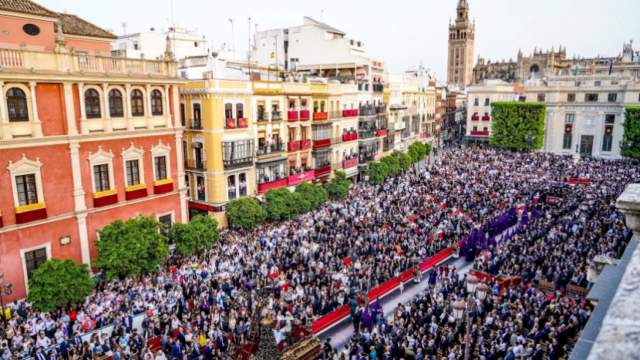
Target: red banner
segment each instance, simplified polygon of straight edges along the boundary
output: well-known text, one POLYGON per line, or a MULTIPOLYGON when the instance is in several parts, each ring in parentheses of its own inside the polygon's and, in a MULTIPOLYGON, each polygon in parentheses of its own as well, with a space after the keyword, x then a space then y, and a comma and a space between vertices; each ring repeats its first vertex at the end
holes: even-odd
POLYGON ((236 127, 236 123, 235 119, 227 119, 227 129, 235 129, 236 127))
POLYGON ((288 181, 288 185, 291 186, 296 185, 303 182, 304 181, 309 181, 313 179, 314 177, 314 172, 312 169, 311 171, 305 172, 300 174, 289 176, 288 181))

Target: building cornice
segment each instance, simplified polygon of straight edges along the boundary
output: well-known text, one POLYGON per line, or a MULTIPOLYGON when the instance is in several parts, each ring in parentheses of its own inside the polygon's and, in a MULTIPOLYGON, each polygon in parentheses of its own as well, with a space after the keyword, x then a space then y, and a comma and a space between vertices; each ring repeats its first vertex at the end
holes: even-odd
POLYGON ((74 83, 101 84, 105 83, 114 84, 138 84, 169 85, 178 86, 186 84, 186 80, 181 78, 155 75, 131 74, 125 77, 120 74, 114 75, 106 73, 88 72, 84 74, 77 72, 68 73, 57 71, 36 70, 32 72, 26 69, 19 71, 12 69, 3 68, 2 73, 3 82, 27 82, 50 83, 74 83))

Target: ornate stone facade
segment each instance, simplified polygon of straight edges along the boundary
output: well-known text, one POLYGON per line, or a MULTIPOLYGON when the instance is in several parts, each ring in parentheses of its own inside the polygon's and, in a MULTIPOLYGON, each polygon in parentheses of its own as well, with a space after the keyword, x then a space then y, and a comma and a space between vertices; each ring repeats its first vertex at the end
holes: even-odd
POLYGON ((523 56, 521 49, 517 57, 517 62, 512 59, 508 61, 503 60, 499 62, 494 63, 479 56, 476 65, 473 70, 473 83, 478 84, 482 83, 484 79, 500 79, 505 81, 521 83, 533 75, 538 78, 553 74, 557 74, 563 71, 567 72, 571 70, 572 60, 566 60, 566 47, 560 46, 559 51, 556 52, 552 46, 551 51, 544 52, 535 48, 533 54, 528 56, 523 56))
POLYGON ((449 34, 447 84, 456 84, 461 90, 472 83, 475 33, 475 24, 469 21, 469 6, 467 0, 459 0, 457 8, 457 16, 455 24, 449 24, 449 34))

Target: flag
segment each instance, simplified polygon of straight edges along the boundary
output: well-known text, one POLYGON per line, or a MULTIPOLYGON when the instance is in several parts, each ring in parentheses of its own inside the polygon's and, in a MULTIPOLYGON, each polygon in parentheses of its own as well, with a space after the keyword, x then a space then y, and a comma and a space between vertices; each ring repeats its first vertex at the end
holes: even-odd
POLYGON ((576 65, 574 72, 574 76, 577 76, 578 72, 578 67, 580 66, 576 65))
POLYGON ((591 66, 589 70, 589 75, 592 75, 595 68, 595 61, 593 61, 591 66))
POLYGON ((275 57, 275 53, 273 51, 270 55, 270 58, 274 58, 275 57))
POLYGON ((612 73, 613 67, 613 60, 611 60, 609 71, 609 77, 612 73))

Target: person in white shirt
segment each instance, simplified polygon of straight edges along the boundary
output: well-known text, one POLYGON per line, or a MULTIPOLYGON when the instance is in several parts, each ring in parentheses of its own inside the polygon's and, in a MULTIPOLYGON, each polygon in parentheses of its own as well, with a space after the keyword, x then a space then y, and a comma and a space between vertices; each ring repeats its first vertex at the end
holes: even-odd
POLYGON ((42 333, 38 336, 36 343, 36 347, 47 348, 51 345, 51 340, 42 333))

